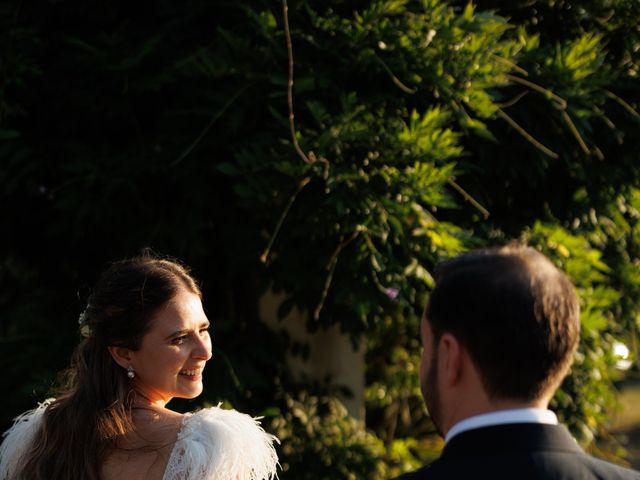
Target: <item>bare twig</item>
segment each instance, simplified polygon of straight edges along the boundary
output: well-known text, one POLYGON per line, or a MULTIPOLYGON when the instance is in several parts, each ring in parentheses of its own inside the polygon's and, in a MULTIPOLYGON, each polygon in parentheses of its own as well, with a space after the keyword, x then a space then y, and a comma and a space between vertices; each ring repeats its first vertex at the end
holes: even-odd
POLYGON ((260 261, 263 263, 266 263, 272 247, 275 240, 287 215, 297 196, 304 187, 309 183, 310 179, 309 177, 305 177, 305 178, 301 180, 295 192, 291 195, 285 208, 279 219, 272 235, 265 250, 260 257, 260 261))
POLYGON ((605 90, 605 94, 610 98, 617 102, 620 105, 629 113, 633 116, 638 117, 640 117, 640 114, 629 104, 621 98, 612 92, 608 90, 605 90))
POLYGON ((600 160, 604 160, 605 158, 603 152, 596 146, 593 147, 592 153, 600 160))
POLYGON ((487 219, 490 215, 489 211, 485 208, 477 201, 467 192, 459 185, 455 181, 455 177, 451 177, 447 179, 447 183, 450 185, 459 193, 469 202, 482 213, 484 218, 487 219))
POLYGON ((583 152, 588 155, 592 153, 584 141, 579 132, 577 128, 573 122, 571 118, 566 111, 567 110, 562 110, 562 116, 566 124, 568 125, 569 129, 577 140, 583 152))
POLYGON ((508 79, 516 83, 519 83, 541 93, 546 96, 548 96, 557 102, 560 108, 564 109, 568 106, 566 100, 560 97, 552 91, 530 81, 510 74, 504 74, 508 79))
POLYGON ((188 156, 204 137, 213 125, 233 103, 248 87, 248 84, 240 89, 225 102, 225 103, 212 117, 208 123, 203 129, 196 139, 185 149, 179 157, 170 164, 172 167, 178 164, 188 156))
POLYGON ((524 69, 516 64, 516 63, 509 60, 505 58, 495 54, 491 55, 498 61, 507 65, 518 72, 519 73, 525 76, 528 76, 528 72, 524 69))
POLYGON ((413 89, 409 87, 402 83, 392 71, 388 65, 379 57, 374 53, 374 57, 381 65, 389 75, 393 83, 397 86, 404 92, 410 94, 415 94, 418 89, 413 89))
POLYGON ((512 99, 506 102, 502 103, 496 103, 496 105, 500 108, 507 108, 513 106, 525 96, 530 92, 526 91, 527 90, 521 92, 512 99))
POLYGON ((356 230, 345 240, 343 235, 340 239, 340 243, 333 253, 326 267, 328 272, 320 299, 319 303, 314 311, 314 319, 318 320, 328 293, 330 287, 337 263, 338 257, 341 251, 360 234, 361 230, 356 230))
POLYGON ((288 85, 287 92, 289 115, 289 123, 291 136, 294 147, 296 151, 303 161, 309 164, 313 163, 300 147, 296 136, 294 119, 293 98, 293 76, 294 66, 292 44, 288 18, 288 11, 287 0, 283 0, 283 12, 284 26, 287 43, 288 61, 289 68, 288 73, 288 85))
POLYGON ((548 148, 538 141, 532 136, 522 127, 514 120, 502 110, 498 108, 497 114, 506 121, 519 133, 527 140, 533 145, 551 158, 558 159, 559 155, 553 151, 548 148))
POLYGON ((611 130, 617 131, 617 127, 616 126, 604 113, 599 107, 595 106, 594 111, 611 130))

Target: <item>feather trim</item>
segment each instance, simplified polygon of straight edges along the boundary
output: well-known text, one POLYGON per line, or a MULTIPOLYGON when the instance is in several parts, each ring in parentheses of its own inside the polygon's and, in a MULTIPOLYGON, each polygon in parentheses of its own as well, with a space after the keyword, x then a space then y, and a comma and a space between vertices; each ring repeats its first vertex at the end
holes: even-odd
POLYGON ((12 427, 7 430, 3 435, 3 441, 0 447, 0 479, 6 479, 13 478, 19 468, 26 452, 27 452, 42 423, 42 417, 45 410, 55 399, 51 398, 39 404, 37 408, 28 411, 15 418, 12 427))
POLYGON ((186 414, 162 480, 270 480, 277 477, 276 472, 278 460, 273 441, 280 443, 276 437, 265 432, 256 419, 234 410, 223 410, 219 406, 201 410, 192 414, 186 414))

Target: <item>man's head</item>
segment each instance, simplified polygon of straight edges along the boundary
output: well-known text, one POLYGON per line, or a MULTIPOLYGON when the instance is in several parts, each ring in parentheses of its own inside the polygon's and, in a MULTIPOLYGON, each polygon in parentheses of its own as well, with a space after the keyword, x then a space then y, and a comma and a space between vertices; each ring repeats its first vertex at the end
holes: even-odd
POLYGON ((538 251, 529 247, 510 245, 505 247, 473 251, 443 264, 436 273, 436 286, 430 297, 423 320, 422 333, 424 350, 421 372, 421 382, 425 399, 436 424, 444 406, 439 389, 438 366, 443 367, 439 352, 451 352, 450 348, 455 347, 455 354, 468 359, 469 369, 476 373, 483 394, 489 403, 508 402, 526 404, 550 397, 561 381, 568 369, 579 338, 579 304, 573 286, 566 276, 538 251))

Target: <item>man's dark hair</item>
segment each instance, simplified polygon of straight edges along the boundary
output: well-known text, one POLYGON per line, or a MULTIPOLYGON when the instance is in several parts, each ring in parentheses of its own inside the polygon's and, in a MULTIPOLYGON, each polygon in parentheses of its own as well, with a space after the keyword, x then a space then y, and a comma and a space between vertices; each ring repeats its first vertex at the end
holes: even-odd
POLYGON ((436 286, 430 297, 425 313, 430 325, 436 345, 443 333, 448 332, 454 335, 468 351, 481 376, 487 394, 493 399, 513 399, 530 401, 539 398, 557 385, 566 374, 579 339, 579 303, 573 286, 565 274, 558 269, 543 255, 533 248, 516 245, 509 245, 504 247, 473 251, 442 264, 436 273, 436 286))

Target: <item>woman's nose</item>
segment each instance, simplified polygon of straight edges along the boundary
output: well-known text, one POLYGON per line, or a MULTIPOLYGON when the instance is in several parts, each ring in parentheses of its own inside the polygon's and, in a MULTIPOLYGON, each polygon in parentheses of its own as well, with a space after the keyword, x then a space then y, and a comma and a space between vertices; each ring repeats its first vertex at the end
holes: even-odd
POLYGON ((202 359, 208 361, 212 356, 212 345, 210 337, 207 334, 205 338, 200 337, 199 342, 195 349, 194 348, 193 354, 194 358, 202 359))

